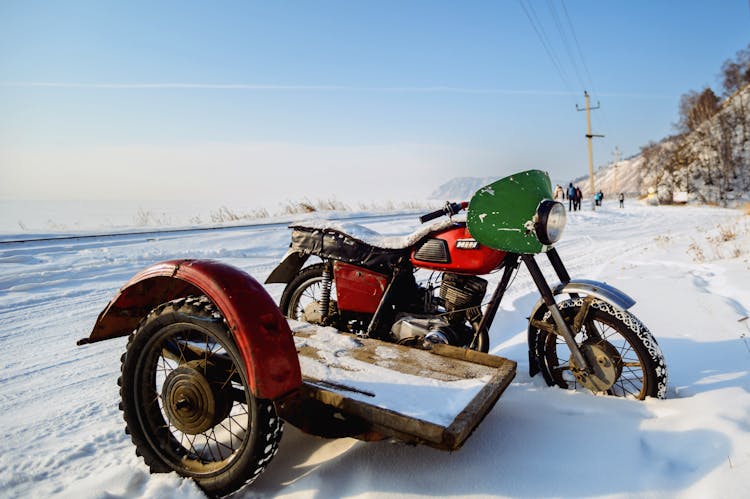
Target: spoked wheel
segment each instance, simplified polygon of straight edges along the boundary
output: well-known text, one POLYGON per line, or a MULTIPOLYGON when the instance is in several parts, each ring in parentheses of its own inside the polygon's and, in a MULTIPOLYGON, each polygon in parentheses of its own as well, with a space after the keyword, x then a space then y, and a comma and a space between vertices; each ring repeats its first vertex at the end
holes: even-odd
POLYGON ((327 284, 324 276, 325 264, 315 264, 303 269, 285 288, 280 301, 280 308, 283 314, 289 318, 314 324, 323 324, 323 304, 326 292, 328 295, 328 312, 327 316, 331 316, 335 311, 335 286, 330 279, 327 284))
MULTIPOLYGON (((634 316, 626 311, 618 309, 603 301, 590 298, 577 298, 558 303, 562 315, 574 331, 576 341, 593 371, 583 376, 579 371, 563 338, 545 328, 536 328, 534 348, 536 360, 548 384, 568 389, 585 390, 622 397, 641 399, 648 397, 665 398, 667 385, 667 372, 664 358, 656 341, 647 328, 634 316)), ((540 320, 549 324, 553 323, 548 311, 540 320)))
POLYGON ((189 297, 169 302, 152 311, 131 337, 122 364, 122 375, 119 381, 124 418, 136 450, 153 472, 172 472, 195 479, 201 488, 211 495, 221 495, 231 492, 252 481, 259 475, 277 451, 282 432, 282 424, 271 401, 255 398, 249 390, 245 366, 221 315, 205 297, 189 297))

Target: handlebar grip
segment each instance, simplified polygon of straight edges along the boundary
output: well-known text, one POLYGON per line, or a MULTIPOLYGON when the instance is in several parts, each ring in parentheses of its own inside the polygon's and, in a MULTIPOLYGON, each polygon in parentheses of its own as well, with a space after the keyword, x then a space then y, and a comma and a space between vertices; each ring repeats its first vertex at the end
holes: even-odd
POLYGON ((446 202, 445 206, 441 209, 435 211, 421 216, 419 218, 420 222, 423 223, 438 218, 442 216, 452 216, 458 214, 462 210, 467 208, 469 203, 467 202, 456 203, 446 202))
POLYGON ((444 209, 440 209, 433 212, 423 215, 419 217, 420 223, 424 223, 435 219, 441 217, 445 215, 445 213, 444 209))

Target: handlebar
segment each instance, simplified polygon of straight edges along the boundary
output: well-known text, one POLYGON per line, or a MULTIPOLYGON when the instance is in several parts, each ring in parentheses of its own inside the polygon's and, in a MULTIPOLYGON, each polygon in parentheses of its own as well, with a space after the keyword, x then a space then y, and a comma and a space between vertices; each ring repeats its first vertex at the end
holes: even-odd
POLYGON ((459 213, 463 209, 467 208, 469 203, 464 201, 465 202, 457 203, 446 202, 443 208, 426 214, 419 217, 420 223, 424 223, 435 219, 444 216, 452 216, 459 213))

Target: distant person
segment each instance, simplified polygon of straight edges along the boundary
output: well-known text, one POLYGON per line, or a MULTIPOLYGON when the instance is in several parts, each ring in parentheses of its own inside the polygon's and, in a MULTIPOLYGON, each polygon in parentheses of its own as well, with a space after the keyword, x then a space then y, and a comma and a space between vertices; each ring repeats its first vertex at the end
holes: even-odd
POLYGON ((569 203, 569 212, 573 209, 575 209, 576 189, 571 182, 567 190, 568 197, 569 203))
POLYGON ((582 192, 579 187, 575 187, 575 191, 574 196, 575 201, 574 208, 575 206, 575 211, 581 210, 582 192))
POLYGON ((564 192, 562 188, 559 184, 557 184, 554 193, 554 199, 557 200, 559 199, 564 200, 565 198, 564 192))
POLYGON ((624 208, 624 202, 625 196, 624 198, 624 193, 621 192, 619 195, 619 204, 620 208, 624 208))
POLYGON ((604 193, 600 190, 597 194, 597 204, 598 206, 602 206, 602 202, 604 197, 604 193))

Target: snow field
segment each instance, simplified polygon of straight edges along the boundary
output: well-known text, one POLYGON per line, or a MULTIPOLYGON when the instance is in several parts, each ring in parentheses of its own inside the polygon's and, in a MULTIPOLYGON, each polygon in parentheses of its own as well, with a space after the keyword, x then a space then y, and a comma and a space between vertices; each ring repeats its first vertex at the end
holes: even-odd
MULTIPOLYGON (((621 289, 638 301, 631 311, 646 324, 660 343, 670 371, 669 399, 638 402, 547 388, 541 377, 529 378, 526 343, 526 317, 539 296, 524 268, 520 270, 505 298, 492 329, 492 352, 519 362, 517 378, 461 450, 453 453, 389 443, 364 443, 349 439, 325 440, 307 436, 287 425, 278 455, 259 479, 236 497, 506 497, 750 497, 750 320, 739 321, 750 314, 750 218, 738 211, 704 207, 647 207, 631 202, 622 210, 606 203, 600 210, 570 213, 559 251, 572 277, 602 280, 621 289)), ((239 267, 263 281, 286 251, 290 232, 281 226, 218 231, 0 245, 0 426, 3 441, 0 454, 0 497, 136 498, 205 497, 191 481, 170 475, 150 475, 125 434, 116 383, 125 338, 76 348, 75 341, 89 334, 98 314, 121 285, 140 269, 158 261, 176 258, 214 258, 239 267)), ((367 220, 363 225, 386 236, 404 236, 419 227, 415 215, 367 220)), ((266 288, 278 300, 283 286, 273 285, 266 288)), ((499 280, 499 273, 489 276, 491 286, 499 280)))

